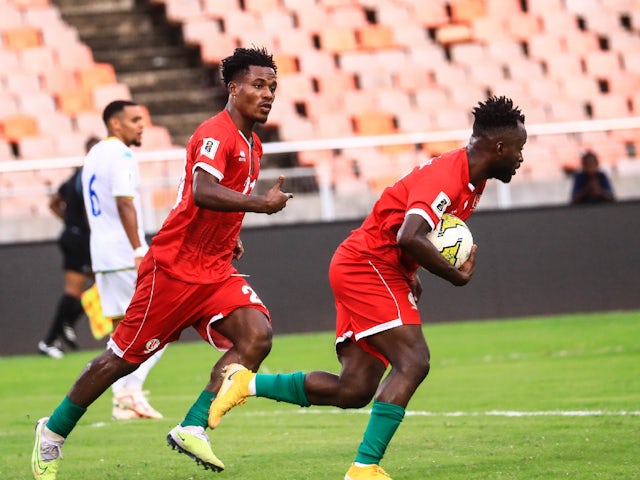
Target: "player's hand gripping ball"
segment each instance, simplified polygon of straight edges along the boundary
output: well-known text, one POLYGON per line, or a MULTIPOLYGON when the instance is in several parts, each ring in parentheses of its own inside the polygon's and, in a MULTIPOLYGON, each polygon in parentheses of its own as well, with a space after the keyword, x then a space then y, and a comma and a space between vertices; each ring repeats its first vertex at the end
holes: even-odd
POLYGON ((427 235, 427 239, 433 244, 452 266, 459 268, 469 257, 473 243, 473 238, 471 233, 464 221, 453 215, 445 213, 442 217, 440 222, 434 230, 430 231, 427 235))

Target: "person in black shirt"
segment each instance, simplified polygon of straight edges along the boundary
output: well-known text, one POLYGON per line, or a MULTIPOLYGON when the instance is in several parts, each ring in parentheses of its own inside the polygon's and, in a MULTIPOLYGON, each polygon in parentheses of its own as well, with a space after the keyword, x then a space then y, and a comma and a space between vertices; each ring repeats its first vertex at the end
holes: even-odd
POLYGON ((599 169, 599 163, 597 155, 591 151, 587 151, 581 156, 582 169, 575 174, 573 184, 571 200, 571 204, 577 204, 611 202, 615 200, 612 186, 609 179, 605 173, 599 169))
MULTIPOLYGON (((81 178, 81 168, 78 168, 59 188, 51 197, 49 206, 53 213, 64 221, 64 227, 57 243, 63 255, 64 292, 60 298, 51 324, 47 334, 43 340, 38 343, 38 351, 53 358, 62 358, 64 354, 60 347, 59 339, 64 340, 67 345, 74 349, 77 349, 77 337, 74 326, 83 313, 80 297, 92 277, 89 241, 90 236, 88 223, 85 215, 81 178)), ((100 140, 95 137, 90 137, 86 142, 85 147, 87 152, 100 140)))

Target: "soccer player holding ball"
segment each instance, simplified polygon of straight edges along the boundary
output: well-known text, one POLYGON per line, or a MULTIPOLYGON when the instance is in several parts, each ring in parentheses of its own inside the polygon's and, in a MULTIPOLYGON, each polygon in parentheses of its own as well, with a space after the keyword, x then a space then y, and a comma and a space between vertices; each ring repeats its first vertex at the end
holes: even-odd
POLYGON ((254 374, 250 365, 231 364, 226 367, 222 386, 210 408, 209 427, 216 428, 223 414, 252 395, 304 406, 323 405, 344 408, 363 408, 373 399, 371 415, 353 463, 345 475, 344 480, 371 480, 392 478, 379 466, 385 450, 403 419, 408 402, 430 370, 430 353, 422 332, 420 316, 416 304, 423 290, 416 272, 419 266, 457 286, 466 285, 473 276, 477 247, 473 246, 469 259, 458 268, 450 264, 426 237, 427 233, 436 228, 444 213, 450 213, 465 221, 475 208, 488 180, 492 178, 508 183, 522 162, 522 150, 527 138, 523 115, 510 98, 492 97, 473 108, 474 120, 472 134, 467 146, 445 153, 418 166, 384 191, 365 220, 337 249, 330 264, 329 275, 337 312, 336 325, 336 352, 342 368, 339 375, 321 371, 286 374, 254 374), (392 367, 382 382, 388 365, 392 367))

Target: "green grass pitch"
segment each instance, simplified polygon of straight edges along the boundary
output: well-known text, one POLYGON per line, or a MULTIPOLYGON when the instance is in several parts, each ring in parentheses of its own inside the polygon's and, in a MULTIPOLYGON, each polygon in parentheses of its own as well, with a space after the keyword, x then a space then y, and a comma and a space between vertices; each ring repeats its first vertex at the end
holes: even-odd
MULTIPOLYGON (((609 313, 509 320, 425 325, 425 331, 432 353, 432 371, 410 402, 407 414, 381 464, 397 480, 469 480, 640 479, 640 312, 609 313)), ((245 406, 231 410, 214 433, 209 431, 217 455, 226 463, 226 471, 216 475, 166 447, 165 434, 181 419, 206 382, 211 366, 219 354, 202 342, 172 344, 146 381, 152 404, 166 415, 163 420, 110 421, 110 394, 104 394, 87 412, 65 445, 58 480, 109 479, 197 480, 213 478, 236 480, 315 480, 342 479, 354 455, 367 421, 367 409, 345 411, 324 407, 301 408, 263 399, 250 398, 245 406)), ((60 361, 40 356, 0 357, 0 479, 29 479, 34 422, 54 409, 88 360, 99 352, 73 352, 60 361)), ((333 334, 276 335, 273 349, 262 370, 270 372, 322 369, 337 372, 338 366, 333 350, 333 334)))

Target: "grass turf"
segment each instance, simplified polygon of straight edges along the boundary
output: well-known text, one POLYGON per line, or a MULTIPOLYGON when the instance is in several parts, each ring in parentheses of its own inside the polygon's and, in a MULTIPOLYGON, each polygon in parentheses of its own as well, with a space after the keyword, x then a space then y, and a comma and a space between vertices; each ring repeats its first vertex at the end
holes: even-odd
MULTIPOLYGON (((611 313, 511 320, 428 325, 424 330, 432 352, 432 371, 410 402, 407 415, 391 444, 381 465, 397 480, 541 479, 640 479, 640 312, 611 313)), ((206 383, 211 366, 219 354, 202 342, 172 344, 147 380, 151 403, 166 416, 163 420, 110 421, 110 394, 103 395, 87 412, 65 446, 58 479, 111 479, 198 480, 212 478, 267 480, 341 479, 354 457, 368 418, 366 409, 345 411, 323 407, 301 408, 263 399, 250 399, 246 405, 229 413, 215 432, 209 432, 217 455, 226 463, 226 471, 216 475, 166 447, 165 434, 179 421, 206 383)), ((29 479, 34 420, 53 411, 87 361, 99 352, 84 352, 68 354, 61 360, 32 356, 0 358, 0 479, 29 479)), ((337 372, 332 333, 276 336, 272 352, 262 366, 268 372, 322 369, 337 372)))

